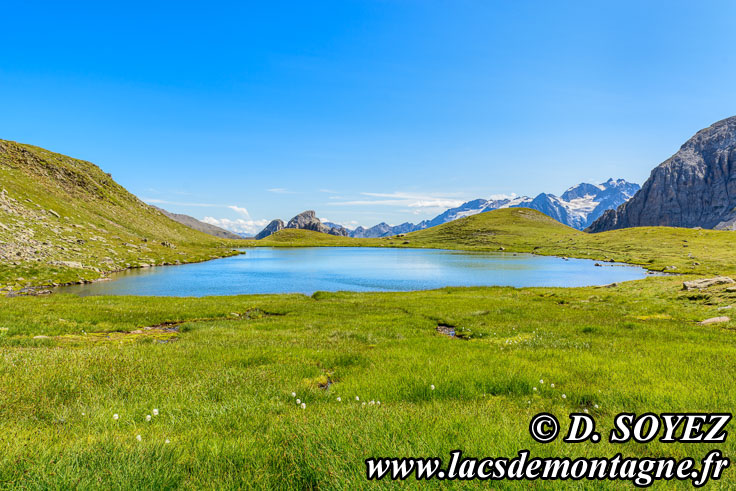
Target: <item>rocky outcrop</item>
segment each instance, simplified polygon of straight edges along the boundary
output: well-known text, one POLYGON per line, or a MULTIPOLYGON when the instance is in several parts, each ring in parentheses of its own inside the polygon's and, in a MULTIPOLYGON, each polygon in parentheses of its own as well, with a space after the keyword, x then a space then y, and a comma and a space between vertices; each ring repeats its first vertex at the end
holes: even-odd
POLYGON ((271 221, 267 227, 263 229, 260 233, 256 235, 256 239, 262 239, 269 236, 278 231, 285 228, 290 229, 298 229, 309 230, 337 236, 349 236, 349 231, 343 227, 335 224, 325 225, 316 216, 315 210, 307 210, 293 217, 285 227, 282 220, 278 219, 271 221))
POLYGON ((312 210, 308 210, 297 215, 290 220, 285 228, 310 230, 324 233, 328 233, 329 229, 321 223, 321 221, 316 217, 316 213, 312 210))
POLYGON ((716 229, 734 229, 736 225, 736 116, 718 122, 700 131, 683 145, 677 153, 654 169, 642 188, 633 198, 616 209, 607 211, 587 229, 590 233, 629 227, 650 226, 697 227, 716 229))
POLYGON ((284 222, 279 219, 275 219, 270 222, 264 229, 255 236, 255 239, 259 240, 264 238, 285 228, 284 222))
POLYGON ((714 286, 725 284, 732 284, 736 282, 730 277, 716 277, 714 278, 693 280, 689 281, 685 281, 683 284, 683 290, 689 291, 690 290, 697 290, 707 288, 714 286))

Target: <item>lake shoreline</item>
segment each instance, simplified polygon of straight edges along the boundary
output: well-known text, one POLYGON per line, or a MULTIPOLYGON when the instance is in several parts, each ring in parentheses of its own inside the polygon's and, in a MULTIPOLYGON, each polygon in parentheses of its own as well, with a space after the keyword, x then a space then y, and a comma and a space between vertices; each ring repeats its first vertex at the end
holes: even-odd
POLYGON ((62 286, 52 289, 52 293, 70 293, 79 295, 206 296, 297 293, 310 295, 317 291, 343 291, 366 292, 370 291, 401 292, 424 291, 447 287, 509 286, 518 288, 531 287, 572 287, 601 286, 613 283, 643 279, 652 273, 638 265, 615 262, 605 263, 585 258, 575 258, 507 251, 488 251, 429 248, 375 247, 270 247, 246 248, 245 253, 223 258, 219 261, 206 261, 181 265, 189 268, 174 268, 169 272, 157 267, 129 269, 109 275, 94 282, 62 286), (111 287, 95 287, 102 283, 116 283, 111 287), (189 269, 199 265, 196 273, 189 269))

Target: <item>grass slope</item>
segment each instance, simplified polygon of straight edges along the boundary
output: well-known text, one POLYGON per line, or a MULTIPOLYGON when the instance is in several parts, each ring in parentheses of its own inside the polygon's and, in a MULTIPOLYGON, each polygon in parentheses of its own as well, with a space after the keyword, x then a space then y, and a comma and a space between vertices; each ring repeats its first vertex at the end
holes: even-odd
POLYGON ((128 192, 93 164, 28 145, 0 140, 0 291, 4 286, 16 289, 29 285, 45 285, 95 279, 107 272, 133 267, 198 261, 229 254, 230 243, 193 230, 169 219, 128 192))

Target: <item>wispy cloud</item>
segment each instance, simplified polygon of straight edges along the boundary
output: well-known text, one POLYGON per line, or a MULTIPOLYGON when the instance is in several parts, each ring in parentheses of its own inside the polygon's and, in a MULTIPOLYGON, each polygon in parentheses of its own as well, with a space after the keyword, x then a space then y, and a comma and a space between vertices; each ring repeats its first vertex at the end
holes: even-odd
POLYGON ((339 192, 334 190, 328 189, 321 189, 319 190, 321 193, 334 194, 339 194, 339 192))
POLYGON ((427 210, 434 209, 452 208, 461 205, 465 200, 458 198, 456 194, 449 193, 445 194, 424 194, 400 192, 386 193, 380 193, 364 192, 360 195, 371 198, 384 198, 382 199, 362 199, 330 202, 329 205, 342 206, 398 206, 407 207, 413 209, 423 209, 427 210))
POLYGON ((189 207, 198 207, 221 208, 227 208, 247 218, 250 218, 250 214, 246 208, 235 205, 227 205, 207 203, 179 202, 153 198, 142 198, 143 201, 149 204, 182 206, 189 207))
POLYGON ((202 219, 203 222, 213 225, 238 233, 243 233, 249 235, 254 235, 264 228, 269 222, 269 220, 254 220, 238 219, 216 218, 207 216, 202 219))
POLYGON ((272 193, 279 194, 297 194, 294 192, 284 188, 269 188, 271 189, 267 189, 267 191, 272 193))
POLYGON ((243 216, 247 218, 250 218, 249 212, 246 208, 240 207, 233 205, 229 205, 228 208, 243 216))
POLYGON ((512 193, 508 194, 497 194, 491 195, 488 199, 492 200, 513 199, 518 197, 519 196, 515 193, 512 193))
POLYGON ((361 224, 359 222, 355 220, 343 221, 338 221, 332 220, 328 218, 322 217, 319 218, 322 223, 323 223, 327 222, 336 224, 350 229, 354 229, 356 227, 361 224))

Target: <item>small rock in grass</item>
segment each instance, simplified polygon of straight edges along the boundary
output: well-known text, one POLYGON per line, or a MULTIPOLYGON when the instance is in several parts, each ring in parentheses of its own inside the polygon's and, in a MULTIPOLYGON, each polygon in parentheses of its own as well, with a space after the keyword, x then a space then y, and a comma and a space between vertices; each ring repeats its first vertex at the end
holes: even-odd
POLYGON ((699 323, 701 325, 707 325, 719 323, 729 322, 730 318, 726 316, 720 316, 722 317, 717 317, 711 318, 704 320, 699 323))

